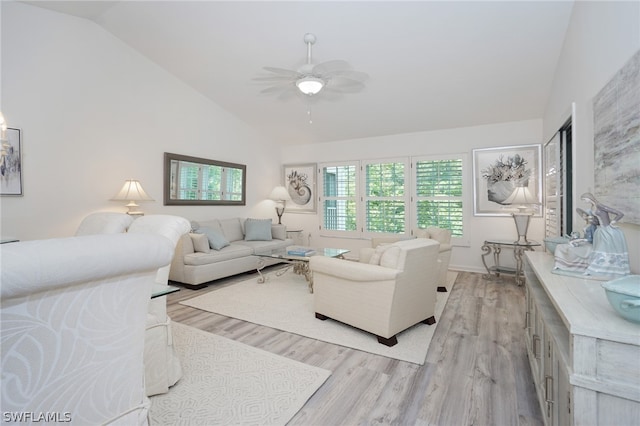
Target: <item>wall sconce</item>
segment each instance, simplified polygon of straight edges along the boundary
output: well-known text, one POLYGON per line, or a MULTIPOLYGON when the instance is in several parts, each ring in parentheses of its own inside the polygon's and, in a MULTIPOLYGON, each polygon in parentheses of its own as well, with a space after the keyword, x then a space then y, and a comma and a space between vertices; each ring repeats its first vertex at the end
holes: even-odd
POLYGON ((518 240, 514 242, 519 245, 523 237, 524 243, 528 244, 529 242, 526 237, 528 229, 530 218, 533 214, 532 212, 528 211, 530 205, 540 204, 538 202, 526 186, 518 186, 508 198, 503 202, 506 204, 517 204, 518 211, 513 213, 512 214, 515 222, 518 235, 518 240))
POLYGON ((126 214, 140 216, 145 214, 137 209, 139 206, 135 201, 154 201, 143 189, 139 181, 135 180, 126 180, 122 188, 111 200, 118 201, 130 201, 126 206, 129 210, 126 214))
POLYGON ((276 201, 276 211, 278 218, 278 224, 281 224, 281 218, 283 214, 285 209, 286 201, 291 201, 291 198, 287 190, 284 186, 276 186, 269 195, 269 199, 276 201))

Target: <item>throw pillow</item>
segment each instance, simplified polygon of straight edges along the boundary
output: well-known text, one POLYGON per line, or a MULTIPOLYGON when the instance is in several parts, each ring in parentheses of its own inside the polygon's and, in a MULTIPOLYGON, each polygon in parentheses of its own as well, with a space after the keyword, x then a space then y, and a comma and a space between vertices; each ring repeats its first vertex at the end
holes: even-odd
POLYGON ((216 250, 220 250, 225 247, 230 245, 229 241, 223 236, 217 232, 209 228, 203 227, 198 229, 197 233, 205 234, 209 242, 210 247, 216 250))
POLYGON ((382 256, 385 251, 391 247, 391 245, 389 244, 381 244, 376 247, 376 248, 369 261, 369 264, 378 265, 380 265, 380 261, 382 256))
POLYGON ((398 262, 400 255, 401 251, 401 247, 391 245, 387 250, 385 250, 381 257, 380 262, 380 266, 390 268, 397 269, 398 262))
POLYGON ((198 233, 190 233, 189 236, 191 237, 195 252, 210 253, 210 244, 208 239, 206 235, 198 233))
POLYGON ((272 219, 252 219, 250 218, 245 221, 245 241, 272 241, 271 225, 272 227, 272 219))

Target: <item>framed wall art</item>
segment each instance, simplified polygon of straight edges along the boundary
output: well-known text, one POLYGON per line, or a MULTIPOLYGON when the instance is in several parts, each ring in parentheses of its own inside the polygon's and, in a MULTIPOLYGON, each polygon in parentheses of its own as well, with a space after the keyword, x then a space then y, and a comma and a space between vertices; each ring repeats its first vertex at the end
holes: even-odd
POLYGON ((506 201, 518 186, 525 186, 538 203, 527 206, 533 211, 535 216, 542 216, 542 207, 541 144, 499 147, 473 150, 473 164, 474 216, 509 216, 516 208, 506 201))
POLYGON ((594 177, 595 189, 594 194, 599 201, 625 213, 622 222, 640 224, 640 194, 638 190, 639 173, 638 167, 640 156, 640 101, 637 90, 640 86, 640 51, 637 51, 632 57, 612 78, 595 97, 593 102, 594 124, 594 177))
POLYGON ((21 130, 14 128, 6 128, 5 137, 2 138, 2 145, 0 151, 0 195, 5 196, 23 196, 22 157, 21 130))
POLYGON ((287 165, 283 165, 284 185, 292 199, 286 205, 286 211, 290 213, 316 213, 316 201, 317 197, 316 190, 316 164, 310 163, 311 164, 287 165))

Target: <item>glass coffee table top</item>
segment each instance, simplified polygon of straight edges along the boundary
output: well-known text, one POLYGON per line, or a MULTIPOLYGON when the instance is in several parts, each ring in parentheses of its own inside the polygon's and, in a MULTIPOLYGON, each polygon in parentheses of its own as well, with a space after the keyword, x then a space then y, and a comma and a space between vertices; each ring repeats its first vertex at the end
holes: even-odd
POLYGON ((260 251, 256 251, 254 255, 261 257, 266 257, 291 260, 299 260, 303 261, 308 260, 312 256, 341 257, 345 254, 351 251, 346 249, 326 248, 319 248, 319 249, 307 247, 295 246, 289 246, 291 247, 260 251))
MULTIPOLYGON (((295 274, 303 275, 308 283, 310 292, 313 293, 313 280, 312 273, 309 267, 309 259, 314 256, 321 256, 337 258, 343 258, 343 255, 351 251, 346 249, 324 248, 317 249, 299 246, 288 246, 290 247, 270 250, 256 250, 255 255, 261 258, 279 259, 283 262, 290 265, 275 272, 275 276, 281 276, 292 267, 295 274)), ((266 265, 265 259, 259 259, 258 264, 257 271, 259 275, 258 282, 263 284, 266 280, 266 277, 261 271, 266 265)))
POLYGON ((151 297, 152 299, 158 297, 159 297, 170 294, 176 292, 180 290, 180 288, 178 287, 167 285, 163 285, 155 283, 152 286, 152 293, 151 297))

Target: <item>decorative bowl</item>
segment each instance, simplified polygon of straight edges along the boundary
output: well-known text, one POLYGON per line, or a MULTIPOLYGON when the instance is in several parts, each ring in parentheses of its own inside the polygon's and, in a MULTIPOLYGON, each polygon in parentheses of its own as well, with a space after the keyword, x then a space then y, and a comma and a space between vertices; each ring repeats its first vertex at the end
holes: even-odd
POLYGON ((545 246, 547 250, 551 252, 551 255, 555 253, 556 246, 559 244, 569 243, 570 239, 566 237, 548 237, 544 239, 545 246))
POLYGON ((628 320, 636 323, 640 323, 640 275, 628 275, 601 284, 605 291, 609 302, 619 315, 628 320))

